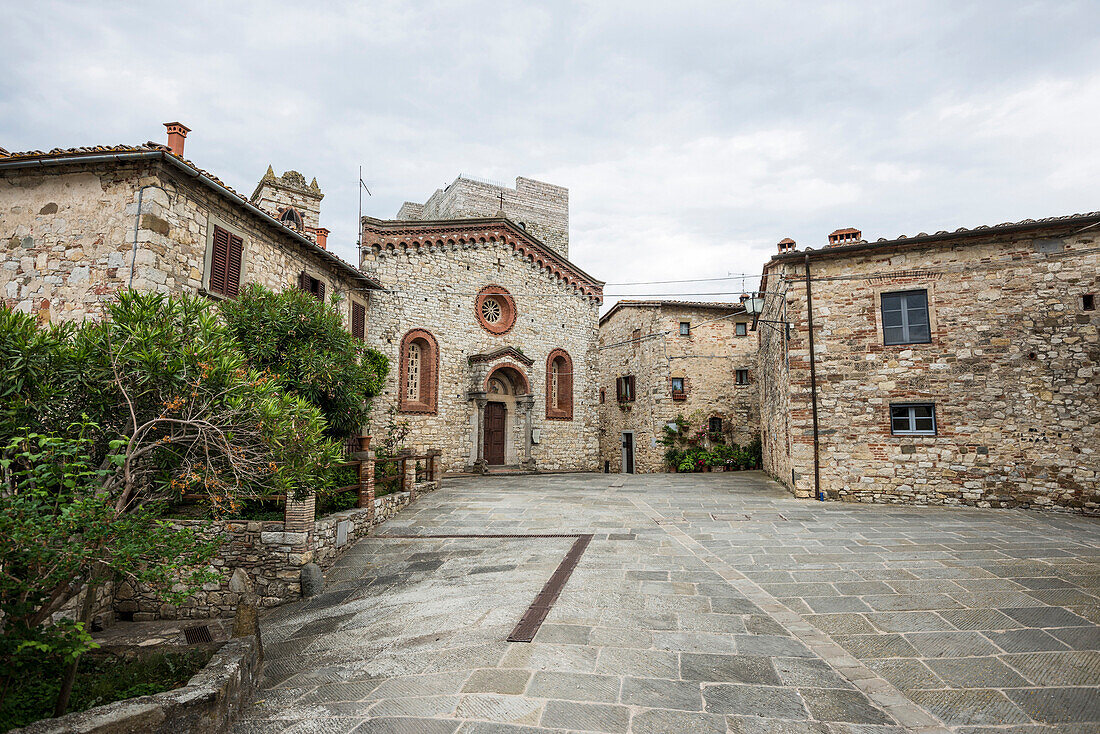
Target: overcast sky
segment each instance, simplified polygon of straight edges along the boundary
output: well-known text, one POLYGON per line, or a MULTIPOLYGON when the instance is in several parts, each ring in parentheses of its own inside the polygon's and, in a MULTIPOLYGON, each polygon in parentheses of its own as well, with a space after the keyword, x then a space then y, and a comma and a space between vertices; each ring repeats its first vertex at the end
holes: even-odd
MULTIPOLYGON (((325 194, 321 217, 335 252, 355 262, 356 177, 360 164, 373 196, 364 200, 364 214, 390 219, 404 200, 422 201, 460 173, 512 183, 519 174, 570 188, 571 260, 609 283, 756 274, 784 236, 818 248, 835 227, 856 226, 870 239, 1100 209, 1100 2, 734 2, 478 2, 246 3, 35 2, 0 0, 6 28, 0 71, 0 147, 14 150, 165 140, 162 122, 180 120, 192 128, 185 155, 247 196, 269 164, 317 178, 325 194)), ((740 292, 740 281, 677 286, 613 287, 607 293, 740 292)))

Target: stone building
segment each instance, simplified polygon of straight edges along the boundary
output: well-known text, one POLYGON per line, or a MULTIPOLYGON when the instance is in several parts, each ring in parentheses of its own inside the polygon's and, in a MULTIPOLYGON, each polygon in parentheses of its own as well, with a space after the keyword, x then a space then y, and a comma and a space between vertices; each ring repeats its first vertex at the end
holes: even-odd
POLYGON ((657 443, 665 426, 682 415, 694 429, 723 435, 727 441, 747 445, 758 435, 759 421, 755 367, 757 336, 750 331, 750 318, 742 305, 731 303, 623 300, 615 304, 600 320, 599 343, 600 457, 605 470, 617 472, 657 472, 666 470, 663 455, 666 447, 657 443))
POLYGON ((517 176, 515 189, 461 175, 449 185, 434 192, 423 205, 405 201, 397 215, 397 220, 444 220, 495 216, 498 211, 504 211, 508 218, 563 258, 569 257, 568 225, 568 188, 517 176))
POLYGON ((1100 317, 1094 301, 1100 286, 1100 212, 866 242, 857 231, 839 230, 825 248, 800 251, 787 239, 763 269, 759 365, 765 469, 799 496, 875 502, 1095 509, 1100 503, 1100 379, 1100 317))
POLYGON ((129 287, 166 293, 200 293, 214 299, 233 297, 246 283, 257 282, 271 288, 303 287, 327 300, 332 293, 342 297, 338 306, 349 327, 362 323, 371 291, 379 287, 372 279, 324 248, 327 231, 319 226, 320 188, 306 185, 301 175, 291 171, 278 180, 270 169, 250 201, 182 156, 187 127, 169 122, 169 145, 104 146, 0 154, 0 233, 5 244, 0 272, 0 292, 7 307, 37 314, 40 320, 76 320, 97 316, 120 289, 129 287))
POLYGON ((440 448, 445 471, 589 471, 597 469, 597 322, 603 284, 566 259, 567 190, 520 179, 516 188, 529 197, 522 212, 505 196, 506 213, 499 210, 500 197, 483 196, 479 204, 461 191, 483 189, 481 184, 461 178, 443 193, 437 192, 424 207, 404 204, 396 221, 363 217, 361 268, 386 288, 372 295, 366 341, 390 357, 393 377, 375 403, 372 432, 381 436, 390 407, 410 424, 410 448, 440 448), (535 233, 551 233, 562 249, 548 246, 535 233), (493 204, 492 215, 471 217, 483 205, 493 204), (548 201, 539 200, 537 190, 550 192, 548 201), (539 212, 553 212, 544 220, 539 212))

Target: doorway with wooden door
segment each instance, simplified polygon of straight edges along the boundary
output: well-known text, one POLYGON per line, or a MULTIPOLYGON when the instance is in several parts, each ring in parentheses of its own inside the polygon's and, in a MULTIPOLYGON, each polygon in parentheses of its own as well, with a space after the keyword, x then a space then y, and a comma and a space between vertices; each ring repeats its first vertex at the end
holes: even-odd
POLYGON ((622 473, 635 473, 635 454, 634 431, 624 431, 622 434, 622 473))
POLYGON ((484 457, 487 464, 492 465, 503 465, 505 461, 505 446, 506 408, 503 402, 488 402, 485 407, 484 418, 484 457))

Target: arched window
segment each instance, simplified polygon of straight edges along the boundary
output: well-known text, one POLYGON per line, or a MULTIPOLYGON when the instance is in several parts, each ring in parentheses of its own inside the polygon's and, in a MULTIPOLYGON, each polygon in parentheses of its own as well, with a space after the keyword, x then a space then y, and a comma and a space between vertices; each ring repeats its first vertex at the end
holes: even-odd
POLYGON ((407 333, 402 340, 399 357, 400 361, 399 380, 399 411, 406 413, 435 413, 437 408, 438 378, 438 347, 434 336, 426 330, 414 329, 407 333))
POLYGON ((573 416, 573 364, 571 358, 567 352, 561 349, 555 349, 548 355, 546 373, 546 415, 547 419, 572 420, 573 416))
POLYGON ((299 231, 303 231, 304 225, 301 214, 297 210, 292 207, 288 207, 281 210, 279 214, 279 221, 285 225, 293 228, 299 231))

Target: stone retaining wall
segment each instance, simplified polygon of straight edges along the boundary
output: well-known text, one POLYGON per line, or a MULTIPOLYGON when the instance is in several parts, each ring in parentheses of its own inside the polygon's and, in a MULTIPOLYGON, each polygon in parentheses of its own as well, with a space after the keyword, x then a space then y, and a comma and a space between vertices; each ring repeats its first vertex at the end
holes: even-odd
POLYGON ((117 702, 56 718, 39 721, 12 733, 31 734, 115 734, 119 732, 145 732, 171 734, 218 734, 228 731, 232 722, 250 696, 259 677, 263 652, 256 636, 230 640, 216 652, 210 662, 183 687, 151 696, 144 696, 117 702))
MULTIPOLYGON (((175 526, 192 528, 208 537, 222 536, 223 544, 211 564, 222 576, 221 580, 207 584, 178 606, 160 600, 150 589, 127 582, 120 583, 115 591, 114 610, 117 615, 138 621, 185 618, 208 618, 232 615, 243 594, 255 593, 260 607, 272 607, 300 598, 300 566, 313 561, 323 567, 331 564, 348 545, 369 532, 370 528, 392 517, 410 502, 410 492, 399 492, 375 498, 373 517, 369 508, 356 508, 328 515, 315 521, 309 532, 286 532, 283 521, 226 521, 209 525, 199 520, 174 520, 175 526)), ((415 493, 432 491, 439 486, 435 481, 416 484, 415 493)))

